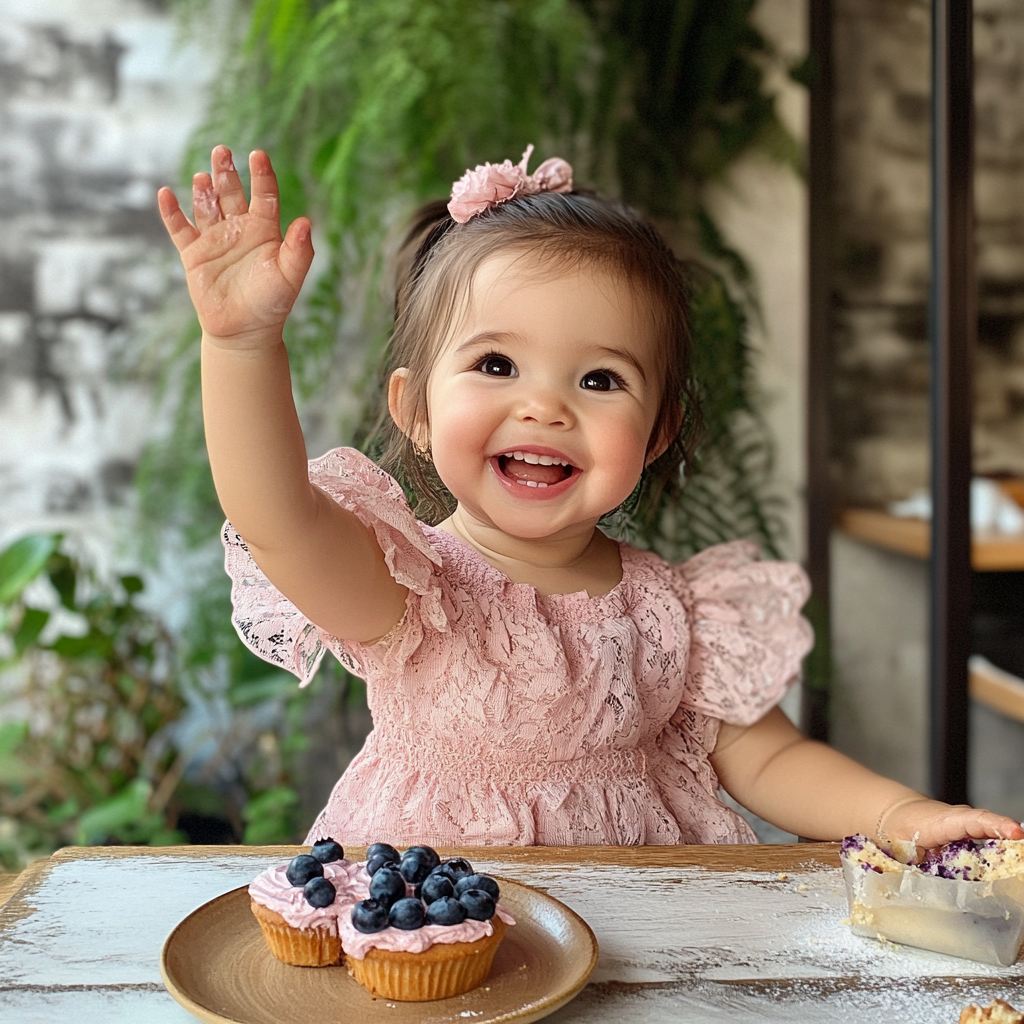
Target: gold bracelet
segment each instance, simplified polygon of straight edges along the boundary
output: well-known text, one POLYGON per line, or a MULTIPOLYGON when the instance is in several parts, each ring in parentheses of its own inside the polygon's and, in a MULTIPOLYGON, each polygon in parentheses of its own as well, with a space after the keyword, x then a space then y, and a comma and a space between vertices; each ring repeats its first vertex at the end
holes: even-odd
POLYGON ((875 835, 876 841, 880 842, 884 842, 888 840, 890 836, 883 832, 883 822, 890 812, 903 804, 920 799, 928 799, 922 794, 914 793, 897 799, 882 809, 876 824, 875 835))

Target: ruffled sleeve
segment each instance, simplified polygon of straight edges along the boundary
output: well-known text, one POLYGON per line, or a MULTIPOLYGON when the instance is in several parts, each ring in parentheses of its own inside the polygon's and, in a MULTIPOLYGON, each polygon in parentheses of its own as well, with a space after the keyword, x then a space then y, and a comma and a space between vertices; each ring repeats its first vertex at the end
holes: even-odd
POLYGON ((714 546, 677 567, 687 588, 691 627, 691 647, 682 706, 712 718, 743 726, 753 724, 782 699, 789 686, 798 679, 802 660, 813 645, 813 629, 800 612, 811 591, 806 575, 796 563, 761 561, 758 547, 750 542, 740 541, 714 546))
MULTIPOLYGON (((423 627, 446 633, 449 627, 442 603, 438 570, 442 559, 423 534, 397 482, 356 449, 339 448, 309 462, 309 480, 373 531, 393 578, 410 591, 401 632, 421 634, 423 627)), ((298 676, 301 687, 309 683, 326 651, 330 649, 349 670, 364 675, 360 654, 366 645, 339 640, 307 619, 269 580, 255 563, 243 540, 230 524, 226 522, 221 536, 225 549, 225 568, 232 581, 233 623, 242 641, 259 657, 298 676)), ((402 647, 407 647, 411 638, 407 634, 402 647)))

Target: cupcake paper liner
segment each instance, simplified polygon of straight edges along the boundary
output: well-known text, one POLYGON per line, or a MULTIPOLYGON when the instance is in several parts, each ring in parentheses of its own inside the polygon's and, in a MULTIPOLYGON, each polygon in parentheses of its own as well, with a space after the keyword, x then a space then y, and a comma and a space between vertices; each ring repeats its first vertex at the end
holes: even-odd
POLYGON ((259 922, 269 949, 277 959, 294 966, 322 967, 337 964, 341 957, 341 945, 338 936, 323 928, 303 930, 293 927, 278 913, 250 899, 251 910, 259 922))
POLYGON ((490 973, 494 956, 505 930, 505 923, 495 916, 493 934, 470 943, 437 944, 420 953, 371 949, 363 960, 348 956, 345 961, 350 974, 373 995, 398 1001, 426 1001, 447 998, 464 993, 482 984, 490 973))

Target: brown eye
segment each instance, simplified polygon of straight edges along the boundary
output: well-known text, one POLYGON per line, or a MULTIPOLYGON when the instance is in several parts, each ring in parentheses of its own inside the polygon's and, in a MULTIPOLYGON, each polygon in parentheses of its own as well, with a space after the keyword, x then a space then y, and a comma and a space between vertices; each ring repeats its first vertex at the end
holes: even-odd
POLYGON ((480 361, 477 365, 477 369, 487 375, 499 377, 512 377, 516 375, 516 370, 514 364, 507 358, 503 356, 495 354, 490 354, 480 361))
POLYGON ((594 370, 584 375, 580 382, 580 387, 586 390, 605 392, 620 389, 622 385, 622 378, 612 371, 602 370, 594 370))

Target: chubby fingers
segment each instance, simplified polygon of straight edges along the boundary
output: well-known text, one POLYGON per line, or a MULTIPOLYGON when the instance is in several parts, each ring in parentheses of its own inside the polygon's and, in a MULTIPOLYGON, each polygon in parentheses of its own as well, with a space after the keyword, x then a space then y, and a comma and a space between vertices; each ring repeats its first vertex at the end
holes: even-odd
POLYGON ((177 250, 181 252, 199 236, 199 232, 182 211, 175 195, 170 188, 165 186, 159 190, 157 195, 158 207, 162 220, 171 239, 177 250))
POLYGON ((193 175, 193 214, 196 226, 201 231, 224 219, 211 176, 204 171, 193 175))
POLYGON ((1006 816, 985 811, 981 814, 980 824, 984 831, 984 836, 975 836, 975 838, 995 838, 1019 840, 1024 838, 1024 829, 1021 824, 1006 816))
POLYGON ((260 150, 254 150, 249 157, 249 166, 251 178, 251 213, 258 217, 278 222, 280 205, 278 183, 270 160, 266 153, 260 150))
POLYGON ((956 838, 969 837, 975 839, 997 838, 1008 839, 1024 839, 1024 829, 1021 824, 1006 816, 983 809, 977 809, 966 807, 953 809, 961 813, 950 815, 950 833, 958 831, 956 838))
POLYGON ((311 223, 307 217, 298 217, 289 227, 284 237, 279 256, 279 265, 284 276, 298 290, 311 264, 314 252, 311 240, 311 223))
POLYGON ((212 178, 221 212, 225 217, 244 215, 248 210, 245 194, 231 155, 231 151, 225 145, 218 145, 212 150, 211 157, 212 178))

